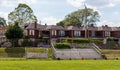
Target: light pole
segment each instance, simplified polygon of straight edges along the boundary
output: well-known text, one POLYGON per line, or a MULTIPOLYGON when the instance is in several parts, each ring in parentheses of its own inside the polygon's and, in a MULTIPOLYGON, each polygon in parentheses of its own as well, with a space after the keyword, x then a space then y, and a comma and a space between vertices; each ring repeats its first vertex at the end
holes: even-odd
POLYGON ((84 20, 85 33, 85 38, 87 38, 87 8, 84 2, 85 9, 84 20))

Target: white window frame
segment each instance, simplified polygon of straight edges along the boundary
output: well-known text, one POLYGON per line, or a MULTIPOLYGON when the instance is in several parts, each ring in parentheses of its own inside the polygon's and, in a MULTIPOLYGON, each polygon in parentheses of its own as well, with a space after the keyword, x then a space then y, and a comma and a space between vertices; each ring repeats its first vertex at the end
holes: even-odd
POLYGON ((110 37, 111 35, 110 31, 105 31, 105 37, 110 37))
POLYGON ((95 31, 92 31, 92 37, 95 37, 95 31))
POLYGON ((59 36, 65 36, 65 31, 61 30, 59 32, 59 36))
POLYGON ((81 31, 74 31, 74 36, 78 36, 76 37, 81 36, 81 31))
POLYGON ((57 33, 56 30, 52 30, 52 36, 55 35, 56 37, 57 33))
POLYGON ((29 30, 29 35, 34 35, 34 30, 29 30))

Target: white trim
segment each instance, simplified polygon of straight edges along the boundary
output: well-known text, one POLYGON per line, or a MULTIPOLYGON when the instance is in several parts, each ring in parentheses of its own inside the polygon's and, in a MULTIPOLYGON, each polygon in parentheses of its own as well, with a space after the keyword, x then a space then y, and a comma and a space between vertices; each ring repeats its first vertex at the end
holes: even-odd
POLYGON ((81 31, 74 31, 74 36, 81 36, 81 31))

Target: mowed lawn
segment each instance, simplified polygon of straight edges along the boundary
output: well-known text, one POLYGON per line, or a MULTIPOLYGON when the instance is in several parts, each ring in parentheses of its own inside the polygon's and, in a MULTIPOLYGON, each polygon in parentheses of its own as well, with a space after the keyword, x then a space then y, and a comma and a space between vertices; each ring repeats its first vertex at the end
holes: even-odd
POLYGON ((7 60, 9 61, 0 61, 0 70, 120 70, 120 60, 57 60, 59 61, 55 60, 48 60, 50 61, 46 60, 21 60, 11 61, 7 60))

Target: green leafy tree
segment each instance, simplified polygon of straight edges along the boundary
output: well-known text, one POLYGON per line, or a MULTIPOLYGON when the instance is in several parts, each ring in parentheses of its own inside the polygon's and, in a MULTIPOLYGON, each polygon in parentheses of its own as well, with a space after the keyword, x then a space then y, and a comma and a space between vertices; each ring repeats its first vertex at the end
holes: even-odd
POLYGON ((86 9, 80 9, 67 15, 64 20, 63 20, 56 24, 59 25, 65 25, 70 26, 68 25, 78 26, 79 25, 80 26, 84 24, 85 24, 89 25, 94 24, 99 21, 100 16, 98 12, 93 10, 94 9, 88 8, 84 8, 86 9), (86 21, 86 22, 85 23, 85 21, 86 21))
POLYGON ((28 5, 24 4, 19 4, 17 8, 15 8, 15 10, 9 13, 8 16, 8 23, 10 24, 16 21, 18 21, 20 25, 25 24, 27 24, 37 21, 37 17, 33 14, 33 11, 28 5))
POLYGON ((15 24, 10 26, 5 33, 6 38, 10 40, 12 43, 12 45, 16 47, 17 45, 18 47, 18 40, 22 38, 24 34, 23 35, 23 30, 19 27, 18 22, 15 22, 15 24))
POLYGON ((2 27, 7 26, 6 21, 4 18, 0 17, 0 27, 2 27))

